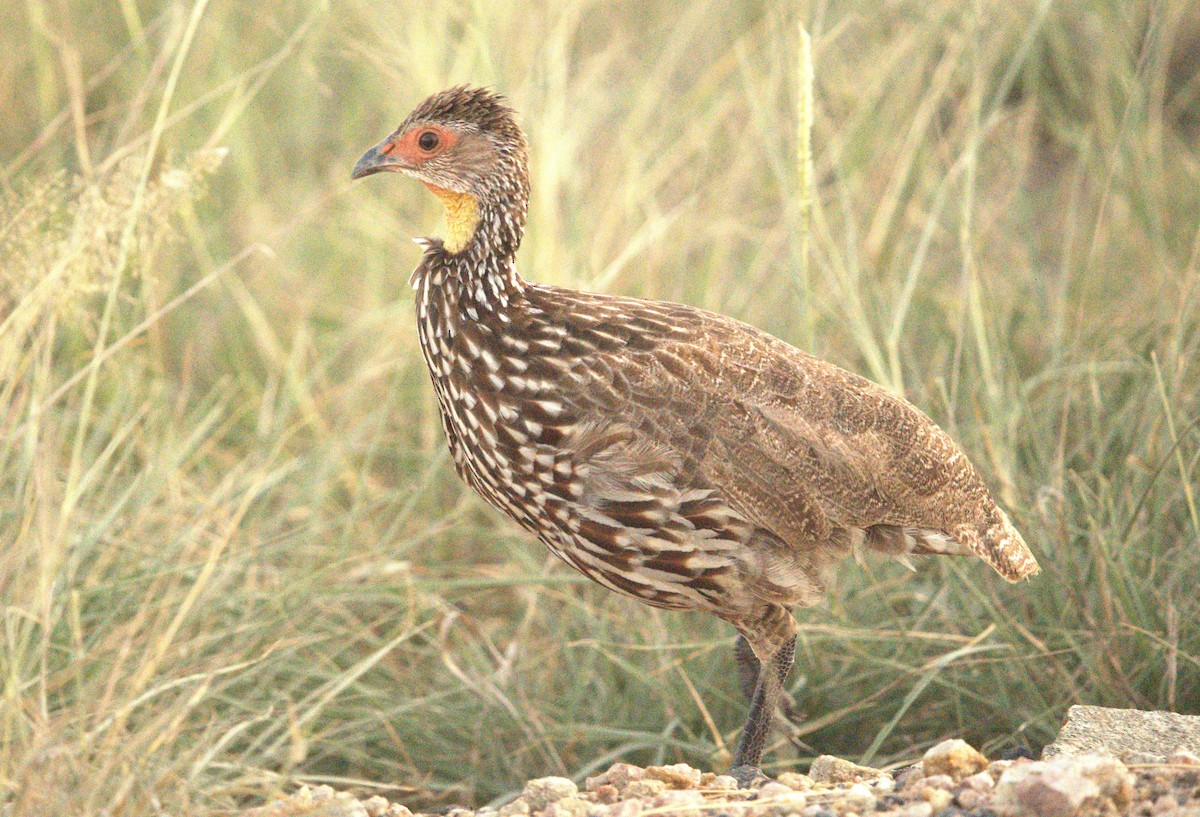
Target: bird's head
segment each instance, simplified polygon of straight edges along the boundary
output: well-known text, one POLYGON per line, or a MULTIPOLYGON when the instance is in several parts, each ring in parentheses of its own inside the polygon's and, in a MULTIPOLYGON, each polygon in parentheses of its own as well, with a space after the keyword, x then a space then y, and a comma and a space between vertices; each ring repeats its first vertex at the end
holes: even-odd
POLYGON ((482 206, 518 211, 516 220, 523 224, 528 194, 526 140, 504 98, 489 89, 460 86, 435 94, 420 104, 391 135, 365 153, 352 170, 353 180, 384 171, 399 171, 419 180, 438 196, 445 208, 449 232, 444 245, 449 252, 460 251, 477 231, 482 206))

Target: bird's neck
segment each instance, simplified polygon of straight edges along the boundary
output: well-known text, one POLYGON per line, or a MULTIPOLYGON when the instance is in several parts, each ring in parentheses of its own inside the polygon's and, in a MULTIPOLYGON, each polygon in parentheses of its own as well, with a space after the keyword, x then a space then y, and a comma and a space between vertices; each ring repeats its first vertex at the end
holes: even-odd
POLYGON ((528 192, 526 186, 518 181, 511 189, 501 188, 481 197, 427 185, 444 206, 447 231, 444 240, 427 244, 427 257, 420 267, 441 270, 442 285, 458 291, 444 293, 460 303, 475 302, 480 309, 506 305, 509 297, 524 288, 525 283, 515 269, 515 256, 524 232, 528 192))

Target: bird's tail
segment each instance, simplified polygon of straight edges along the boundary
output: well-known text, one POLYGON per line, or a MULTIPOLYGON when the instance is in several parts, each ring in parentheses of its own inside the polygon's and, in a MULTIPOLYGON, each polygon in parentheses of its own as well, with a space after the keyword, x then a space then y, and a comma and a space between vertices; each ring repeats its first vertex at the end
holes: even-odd
POLYGON ((996 507, 981 525, 961 525, 950 531, 955 539, 986 562, 1008 581, 1015 582, 1039 572, 1040 568, 1034 556, 1003 510, 996 507))

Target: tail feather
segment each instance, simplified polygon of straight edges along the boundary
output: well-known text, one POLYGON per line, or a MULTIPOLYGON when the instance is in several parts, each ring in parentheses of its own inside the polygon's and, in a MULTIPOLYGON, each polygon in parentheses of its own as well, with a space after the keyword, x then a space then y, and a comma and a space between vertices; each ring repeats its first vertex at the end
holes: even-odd
POLYGON ((885 553, 906 562, 907 554, 974 555, 980 557, 1008 581, 1016 582, 1040 570, 1035 558, 1019 533, 1001 509, 995 508, 982 524, 967 524, 955 526, 949 532, 912 526, 890 525, 876 525, 865 529, 861 542, 871 549, 885 553))
POLYGON ((1015 582, 1039 572, 1040 568, 1034 556, 1003 510, 995 508, 993 513, 980 525, 961 525, 952 530, 952 536, 991 566, 1008 581, 1015 582))

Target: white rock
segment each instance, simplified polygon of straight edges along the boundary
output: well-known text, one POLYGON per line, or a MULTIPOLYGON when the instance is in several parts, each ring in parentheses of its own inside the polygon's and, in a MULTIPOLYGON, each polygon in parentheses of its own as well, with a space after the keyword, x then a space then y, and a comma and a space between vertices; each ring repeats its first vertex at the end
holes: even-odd
POLYGON ((958 780, 987 769, 988 759, 962 739, 951 739, 942 742, 929 749, 924 755, 921 762, 924 772, 927 776, 944 774, 958 780))
POLYGON ((578 787, 571 779, 551 776, 532 780, 528 782, 522 794, 531 812, 541 811, 549 804, 578 793, 578 787))

